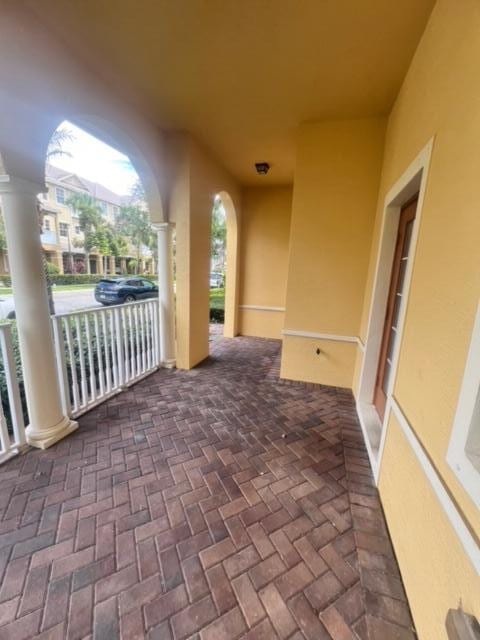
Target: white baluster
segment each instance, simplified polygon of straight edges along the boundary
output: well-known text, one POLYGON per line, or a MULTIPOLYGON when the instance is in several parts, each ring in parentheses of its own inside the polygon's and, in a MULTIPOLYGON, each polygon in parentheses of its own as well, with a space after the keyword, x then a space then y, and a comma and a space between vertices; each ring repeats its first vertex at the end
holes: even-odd
POLYGON ((140 321, 140 334, 141 348, 142 374, 144 374, 146 370, 146 356, 145 333, 145 304, 139 305, 140 321))
POLYGON ((110 308, 109 312, 109 329, 110 333, 109 346, 111 353, 113 376, 113 382, 114 380, 113 388, 118 388, 120 385, 118 371, 118 362, 115 337, 115 327, 114 310, 110 308))
POLYGON ((140 348, 139 329, 138 306, 136 305, 134 306, 135 328, 135 333, 136 351, 137 373, 137 377, 141 372, 141 357, 140 348))
POLYGON ((66 350, 63 327, 63 321, 62 317, 53 316, 52 318, 57 366, 60 390, 62 401, 62 406, 64 414, 70 416, 72 410, 71 405, 66 358, 66 350))
POLYGON ((95 371, 94 365, 93 350, 93 346, 91 337, 90 324, 90 318, 89 313, 85 313, 84 317, 88 359, 90 388, 91 402, 95 401, 97 397, 97 391, 95 371))
POLYGON ((65 330, 69 355, 72 383, 72 393, 74 405, 74 412, 77 412, 80 408, 80 397, 78 380, 75 355, 74 350, 74 344, 71 330, 70 317, 65 317, 65 330))
POLYGON ((103 341, 103 346, 105 358, 105 375, 106 389, 107 393, 110 393, 112 389, 112 372, 110 359, 109 342, 108 330, 107 315, 107 310, 102 310, 101 318, 103 341))
POLYGON ((123 342, 124 364, 124 380, 125 384, 129 382, 133 377, 130 373, 129 347, 128 334, 127 310, 123 306, 121 309, 122 330, 123 334, 123 342))
POLYGON ((117 306, 114 310, 115 324, 115 332, 117 356, 117 361, 119 385, 120 387, 125 384, 124 371, 124 365, 123 336, 123 327, 122 318, 120 310, 117 306))
POLYGON ((99 391, 100 397, 103 397, 105 393, 105 388, 104 379, 105 373, 103 365, 103 360, 101 344, 101 339, 99 318, 99 314, 95 313, 93 316, 94 320, 94 326, 96 346, 97 357, 98 367, 99 387, 99 391))
POLYGON ((85 361, 83 349, 83 343, 82 328, 81 317, 78 313, 75 317, 76 340, 77 342, 80 367, 81 391, 82 400, 81 404, 84 406, 88 405, 88 391, 86 373, 85 361))
POLYGON ((128 307, 128 328, 129 332, 130 354, 130 362, 131 378, 134 380, 137 374, 136 369, 135 351, 134 342, 134 335, 135 329, 134 329, 132 309, 131 304, 128 307))

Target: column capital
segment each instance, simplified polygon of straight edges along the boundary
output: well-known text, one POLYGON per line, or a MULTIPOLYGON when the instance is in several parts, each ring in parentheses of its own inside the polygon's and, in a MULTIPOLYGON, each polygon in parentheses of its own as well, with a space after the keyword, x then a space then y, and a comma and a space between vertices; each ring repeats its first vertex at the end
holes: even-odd
POLYGON ((45 183, 34 181, 17 176, 5 174, 0 174, 0 194, 8 194, 21 193, 30 194, 37 196, 38 194, 46 191, 46 187, 45 183))
POLYGON ((174 223, 166 221, 167 222, 159 222, 151 223, 152 228, 156 231, 158 232, 163 231, 167 231, 175 226, 174 223))

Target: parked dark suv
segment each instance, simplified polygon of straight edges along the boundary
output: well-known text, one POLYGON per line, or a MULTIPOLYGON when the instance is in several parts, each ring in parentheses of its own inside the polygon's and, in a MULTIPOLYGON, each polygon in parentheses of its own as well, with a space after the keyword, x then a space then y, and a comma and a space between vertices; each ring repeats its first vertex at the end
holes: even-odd
POLYGON ((129 277, 131 278, 108 279, 102 279, 97 285, 95 289, 95 299, 104 305, 116 304, 158 297, 158 288, 152 281, 139 277, 129 277))

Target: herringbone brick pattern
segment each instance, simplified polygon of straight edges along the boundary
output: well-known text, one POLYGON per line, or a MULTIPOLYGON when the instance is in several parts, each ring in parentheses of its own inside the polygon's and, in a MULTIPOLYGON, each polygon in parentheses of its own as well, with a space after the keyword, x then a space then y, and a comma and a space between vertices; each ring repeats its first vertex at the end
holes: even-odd
POLYGON ((242 338, 227 340, 219 338, 213 342, 214 356, 192 372, 160 371, 83 417, 79 431, 45 452, 34 450, 5 464, 0 470, 0 639, 106 639, 217 640, 251 639, 410 640, 414 638, 409 612, 349 391, 277 380, 280 342, 242 338))

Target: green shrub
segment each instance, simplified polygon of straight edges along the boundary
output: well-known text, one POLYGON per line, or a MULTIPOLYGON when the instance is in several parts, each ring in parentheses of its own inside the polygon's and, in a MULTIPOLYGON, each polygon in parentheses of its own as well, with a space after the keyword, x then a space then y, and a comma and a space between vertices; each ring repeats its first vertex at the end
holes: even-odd
POLYGON ((215 288, 210 290, 210 309, 219 309, 223 310, 225 303, 225 288, 215 288))
POLYGON ((106 277, 98 274, 59 274, 50 277, 52 285, 65 285, 88 284, 97 284, 101 280, 106 277))
POLYGON ((212 308, 210 308, 210 322, 223 324, 224 322, 224 309, 212 308))
POLYGON ((47 261, 46 264, 46 270, 47 272, 51 277, 59 274, 59 268, 56 264, 47 261))
MULTIPOLYGON (((20 355, 16 322, 12 322, 12 341, 15 364, 16 376, 18 381, 22 408, 24 417, 25 425, 28 425, 28 415, 26 403, 22 369, 20 355)), ((4 366, 1 357, 0 359, 0 395, 3 409, 9 432, 12 433, 12 424, 10 410, 8 400, 8 392, 7 383, 4 366)))
POLYGON ((135 259, 130 259, 128 262, 127 266, 127 270, 129 274, 135 274, 137 269, 138 263, 139 262, 135 259))
MULTIPOLYGON (((72 274, 60 274, 57 272, 54 273, 50 271, 50 267, 47 266, 50 278, 49 278, 52 285, 59 285, 96 284, 105 277, 114 277, 112 276, 105 276, 98 274, 88 274, 84 273, 72 274)), ((4 287, 11 287, 11 276, 1 276, 0 281, 4 287)))

